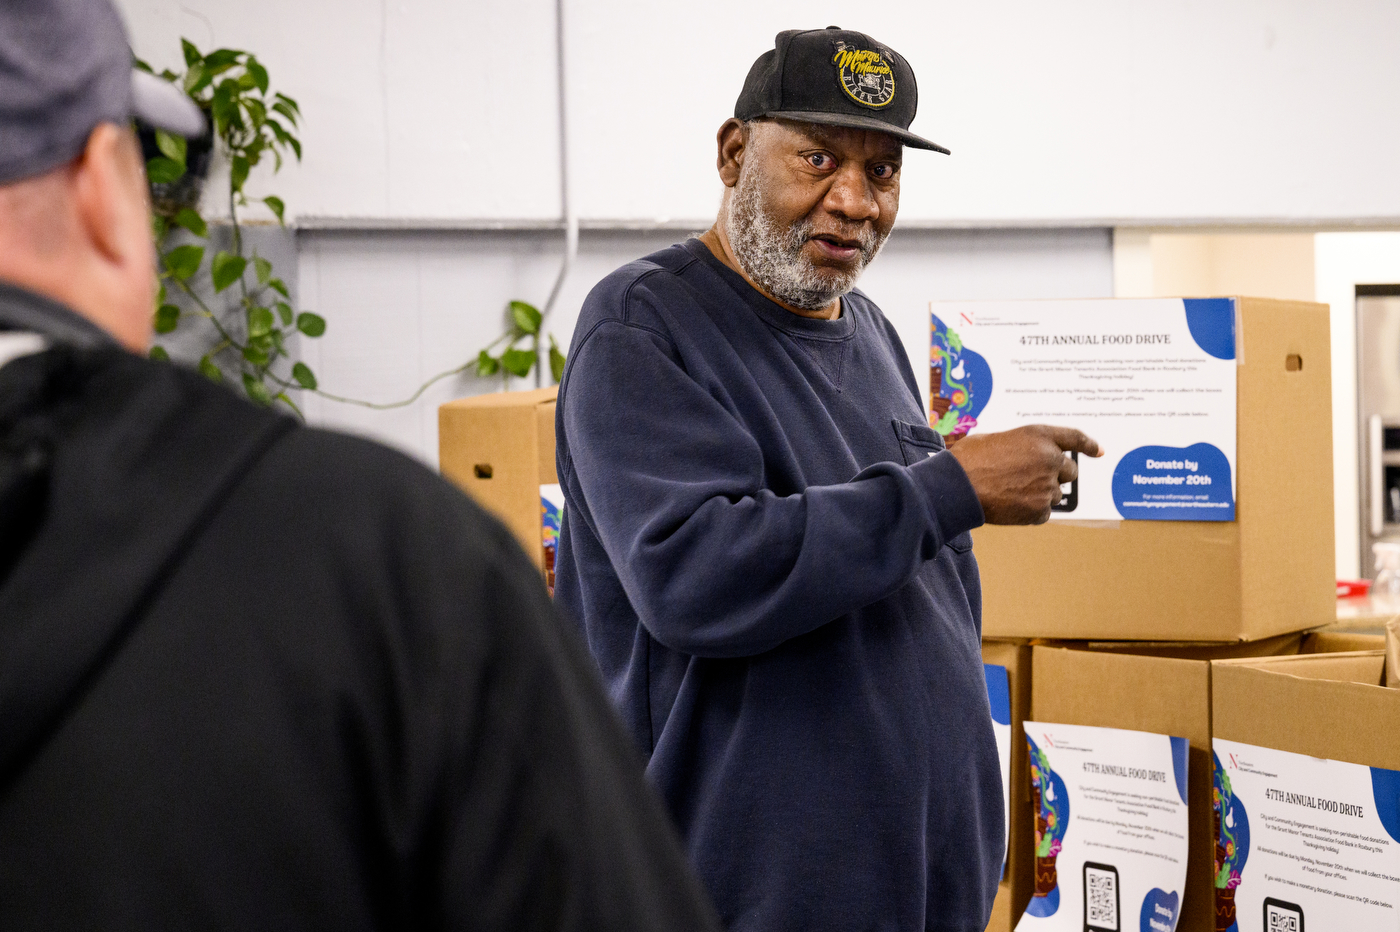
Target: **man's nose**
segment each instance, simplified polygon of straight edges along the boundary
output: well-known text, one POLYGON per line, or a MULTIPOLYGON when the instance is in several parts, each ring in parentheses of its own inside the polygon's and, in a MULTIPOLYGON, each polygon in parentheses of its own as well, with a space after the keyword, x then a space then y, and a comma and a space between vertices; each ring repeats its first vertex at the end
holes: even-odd
POLYGON ((858 165, 842 166, 835 176, 824 200, 825 206, 832 212, 857 222, 874 221, 879 217, 880 208, 863 167, 858 165))

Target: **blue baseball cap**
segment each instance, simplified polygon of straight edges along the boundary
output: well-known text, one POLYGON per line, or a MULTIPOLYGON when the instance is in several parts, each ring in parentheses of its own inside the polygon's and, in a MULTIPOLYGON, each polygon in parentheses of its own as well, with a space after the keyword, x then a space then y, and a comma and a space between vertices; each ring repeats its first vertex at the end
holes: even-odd
POLYGON ((181 90, 165 80, 134 68, 125 28, 109 0, 0 0, 0 185, 39 175, 80 155, 92 130, 105 121, 122 125, 136 118, 155 128, 186 137, 202 136, 206 128, 202 112, 181 90))

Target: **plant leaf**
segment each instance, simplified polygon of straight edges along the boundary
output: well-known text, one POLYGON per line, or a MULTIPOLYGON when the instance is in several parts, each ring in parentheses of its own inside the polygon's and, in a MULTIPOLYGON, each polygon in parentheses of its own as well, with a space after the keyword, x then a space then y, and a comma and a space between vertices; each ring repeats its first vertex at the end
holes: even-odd
POLYGON ((241 278, 247 266, 247 260, 240 256, 221 251, 215 255, 211 265, 211 278, 216 293, 221 292, 241 278))
POLYGON ((510 373, 519 377, 523 377, 527 375, 536 362, 536 356, 532 352, 512 348, 507 350, 503 353, 500 361, 502 366, 510 373))
POLYGON ((255 306, 250 308, 247 315, 248 333, 250 340, 268 336, 272 330, 275 322, 272 311, 265 307, 255 306))
POLYGON ((292 377, 303 389, 312 390, 316 389, 318 384, 315 376, 311 369, 302 362, 296 362, 292 369, 292 377))
POLYGON ((184 59, 187 67, 192 66, 202 58, 197 48, 188 40, 182 37, 181 43, 184 59))
POLYGON ((292 326, 294 319, 294 314, 290 305, 285 302, 277 302, 275 306, 283 326, 292 326))
POLYGON ((204 238, 208 235, 207 225, 201 216, 194 210, 190 208, 182 208, 175 217, 173 222, 199 237, 204 238))
POLYGON ((183 167, 186 163, 187 143, 183 137, 173 135, 162 130, 155 130, 155 138, 158 149, 171 160, 177 162, 183 167))
POLYGON ((185 245, 176 248, 165 254, 163 261, 171 276, 179 280, 187 280, 198 272, 204 256, 205 250, 203 246, 185 245))
POLYGON ((223 381, 223 375, 221 371, 212 360, 209 354, 205 354, 200 360, 198 364, 198 370, 207 378, 216 383, 223 381))
POLYGON ((326 329, 326 321, 320 316, 311 312, 303 312, 297 315, 296 322, 297 329, 306 336, 314 338, 322 336, 326 329))
POLYGON ((278 278, 270 278, 266 284, 285 298, 290 298, 289 291, 282 279, 278 278))
POLYGON ((245 65, 255 84, 261 93, 266 94, 269 84, 268 74, 265 68, 253 57, 249 56, 245 65))
POLYGON ((152 214, 152 232, 153 238, 159 245, 163 240, 167 232, 167 222, 162 216, 152 214))
POLYGON ((274 213, 278 220, 280 225, 285 226, 284 215, 285 206, 283 201, 274 195, 263 198, 263 203, 274 213))
POLYGON ((264 138, 260 136, 243 147, 243 152, 248 162, 249 166, 255 166, 260 162, 262 153, 266 145, 264 138))
POLYGON ((286 103, 279 99, 273 103, 272 108, 274 111, 284 116, 291 122, 293 126, 296 126, 298 117, 296 111, 286 103))
POLYGON ((165 348, 159 345, 153 345, 150 350, 148 355, 150 359, 158 361, 169 361, 169 355, 165 348))
POLYGON ((250 344, 242 349, 242 355, 244 359, 253 365, 259 367, 266 367, 269 362, 269 355, 264 349, 250 344))
POLYGON ((297 160, 301 162, 302 156, 302 150, 300 142, 294 137, 288 136, 288 143, 294 150, 297 160))
POLYGON ((231 161, 231 172, 230 183, 233 191, 241 191, 250 171, 250 164, 249 159, 242 155, 235 155, 231 161))
POLYGON ((188 65, 188 69, 181 83, 181 87, 187 95, 192 94, 200 83, 205 80, 206 72, 202 62, 195 62, 188 65))
POLYGON ((552 333, 550 339, 549 358, 552 377, 555 383, 561 382, 566 362, 566 356, 559 350, 558 345, 552 333))
POLYGON ((185 166, 166 157, 161 156, 150 159, 146 166, 147 180, 153 184, 167 184, 175 182, 185 174, 185 166))
POLYGON ((476 364, 478 374, 484 377, 494 375, 499 371, 500 365, 498 360, 490 355, 487 351, 483 349, 479 353, 476 364))
POLYGON ((208 68, 201 62, 191 67, 184 80, 185 93, 192 98, 211 84, 218 73, 217 70, 208 68))
POLYGON ((211 52, 205 59, 206 67, 225 69, 235 64, 243 53, 235 50, 224 48, 211 52))
POLYGON ((511 301, 509 305, 512 318, 515 324, 523 334, 533 335, 538 333, 542 318, 540 311, 530 304, 520 301, 511 301))
POLYGON ((305 420, 304 414, 292 400, 284 393, 279 393, 275 396, 275 400, 283 401, 301 420, 305 420))
POLYGON ((235 100, 238 91, 236 83, 230 80, 224 80, 215 89, 211 104, 212 115, 216 124, 216 135, 223 135, 228 125, 237 116, 237 108, 235 100))
POLYGON ((261 127, 266 121, 267 117, 266 112, 266 108, 260 101, 250 98, 242 100, 242 104, 254 129, 261 127))
POLYGON ((249 398, 262 405, 269 405, 272 400, 272 396, 266 385, 258 378, 249 373, 245 372, 242 376, 243 383, 245 391, 249 398))
POLYGON ((260 284, 267 284, 271 277, 272 267, 270 262, 260 256, 254 255, 253 262, 257 279, 260 284))
POLYGON ((162 281, 159 285, 155 302, 157 306, 161 305, 166 303, 167 291, 165 284, 162 281))
POLYGON ((154 315, 154 329, 156 333, 165 334, 172 332, 177 328, 180 317, 180 309, 174 305, 168 304, 162 304, 156 311, 154 315))
POLYGON ((296 123, 296 118, 300 116, 300 109, 298 103, 292 98, 279 92, 274 95, 277 102, 286 104, 293 112, 292 117, 294 124, 296 123))

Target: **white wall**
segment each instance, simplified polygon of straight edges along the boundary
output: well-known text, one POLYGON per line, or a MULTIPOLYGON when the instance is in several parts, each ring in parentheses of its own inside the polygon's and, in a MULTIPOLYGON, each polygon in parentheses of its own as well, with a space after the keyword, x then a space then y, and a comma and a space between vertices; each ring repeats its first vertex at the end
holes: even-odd
MULTIPOLYGON (((802 5, 734 0, 687 4, 634 0, 566 0, 571 148, 579 213, 586 218, 708 218, 717 202, 712 136, 731 108, 747 68, 780 28, 835 23, 891 41, 920 75, 921 107, 913 128, 953 149, 952 158, 911 151, 905 183, 903 218, 933 223, 1041 224, 1399 219, 1400 185, 1393 184, 1393 153, 1400 148, 1400 59, 1392 49, 1400 28, 1400 5, 1390 0, 1232 0, 1129 3, 1113 0, 963 2, 908 0, 863 5, 817 0, 802 5)), ((276 183, 294 216, 382 218, 547 218, 557 216, 553 0, 117 0, 129 20, 137 52, 158 64, 178 64, 178 38, 254 49, 270 67, 275 85, 301 100, 306 117, 306 162, 276 183)))
MULTIPOLYGON (((300 238, 299 294, 302 304, 324 314, 331 323, 324 338, 300 342, 305 356, 326 390, 376 402, 406 398, 424 379, 462 364, 505 328, 505 303, 515 298, 542 303, 557 271, 561 237, 542 233, 387 232, 301 232, 300 238)), ((1055 297, 1104 297, 1112 294, 1112 255, 1108 230, 896 232, 860 284, 895 323, 918 375, 927 382, 929 300, 1055 297)), ((310 397, 304 402, 310 421, 374 437, 434 465, 437 461, 437 406, 451 398, 498 389, 500 382, 466 378, 445 379, 410 407, 379 412, 310 397)), ((683 233, 583 233, 579 258, 548 325, 567 347, 585 295, 598 280, 622 264, 683 238, 683 233)))

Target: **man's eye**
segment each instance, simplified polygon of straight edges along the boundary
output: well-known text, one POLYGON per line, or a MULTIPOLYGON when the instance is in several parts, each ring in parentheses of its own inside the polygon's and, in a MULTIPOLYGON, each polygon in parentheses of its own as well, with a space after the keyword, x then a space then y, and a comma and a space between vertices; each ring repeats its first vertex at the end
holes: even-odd
POLYGON ((877 178, 884 180, 892 179, 896 171, 895 167, 890 165, 878 165, 874 167, 873 172, 877 178))
POLYGON ((815 153, 808 156, 809 162, 814 168, 823 169, 831 166, 832 161, 830 157, 822 153, 815 153))

